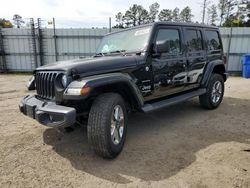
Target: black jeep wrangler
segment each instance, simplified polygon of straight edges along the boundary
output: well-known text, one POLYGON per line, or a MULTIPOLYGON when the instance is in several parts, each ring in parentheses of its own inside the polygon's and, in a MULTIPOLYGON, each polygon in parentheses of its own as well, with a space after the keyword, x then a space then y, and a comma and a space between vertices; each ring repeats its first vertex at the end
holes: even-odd
POLYGON ((89 142, 96 153, 106 158, 115 158, 121 151, 125 141, 127 126, 127 117, 129 112, 138 111, 147 113, 198 96, 201 106, 211 110, 218 107, 223 99, 224 89, 224 83, 228 77, 225 70, 226 58, 223 54, 223 46, 218 28, 204 25, 177 23, 158 22, 150 24, 122 30, 105 36, 102 40, 94 56, 89 58, 81 58, 69 61, 58 62, 37 68, 28 84, 28 90, 36 90, 36 96, 29 95, 23 98, 19 106, 21 112, 42 124, 54 128, 71 126, 84 116, 88 118, 87 132, 89 142))

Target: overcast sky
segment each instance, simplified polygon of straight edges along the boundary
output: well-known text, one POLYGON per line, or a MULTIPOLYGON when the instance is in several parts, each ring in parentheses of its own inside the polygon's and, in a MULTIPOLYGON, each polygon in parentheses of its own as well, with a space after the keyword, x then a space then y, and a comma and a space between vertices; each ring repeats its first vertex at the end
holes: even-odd
MULTIPOLYGON (((202 12, 201 4, 203 0, 146 0, 142 1, 136 0, 132 0, 128 1, 124 0, 0 0, 1 7, 0 16, 2 18, 10 19, 11 20, 14 14, 18 14, 25 18, 35 17, 34 18, 40 17, 45 20, 52 20, 53 17, 55 17, 57 27, 84 27, 82 28, 91 27, 108 27, 108 18, 111 17, 112 19, 112 25, 115 25, 115 15, 119 12, 124 12, 133 4, 139 4, 147 9, 152 3, 157 2, 160 4, 160 9, 168 8, 169 9, 173 9, 177 7, 181 9, 186 6, 190 6, 194 15, 193 20, 201 22, 201 10, 202 12)), ((217 0, 211 0, 213 3, 217 3, 217 0)))

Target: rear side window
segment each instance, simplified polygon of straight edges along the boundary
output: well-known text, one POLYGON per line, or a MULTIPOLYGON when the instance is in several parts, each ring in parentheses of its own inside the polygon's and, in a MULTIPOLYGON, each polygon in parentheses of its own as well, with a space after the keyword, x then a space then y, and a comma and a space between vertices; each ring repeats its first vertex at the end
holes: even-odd
POLYGON ((187 47, 189 52, 200 51, 203 49, 202 42, 201 31, 193 29, 190 29, 186 30, 186 37, 187 47))
POLYGON ((156 42, 166 40, 168 41, 170 48, 170 50, 168 54, 177 54, 181 52, 180 37, 179 30, 177 29, 159 29, 156 39, 156 42))
POLYGON ((204 32, 207 34, 206 35, 207 41, 206 40, 207 46, 209 51, 217 51, 222 49, 222 46, 220 42, 219 33, 217 31, 213 31, 208 30, 204 32))

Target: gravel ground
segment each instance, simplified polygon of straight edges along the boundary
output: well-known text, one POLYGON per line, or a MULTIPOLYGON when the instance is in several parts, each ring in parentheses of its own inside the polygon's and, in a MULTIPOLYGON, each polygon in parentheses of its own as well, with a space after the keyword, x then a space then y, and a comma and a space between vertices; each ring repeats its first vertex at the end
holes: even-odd
POLYGON ((222 104, 217 110, 209 111, 200 108, 197 98, 178 105, 148 114, 137 113, 130 117, 126 143, 123 152, 115 160, 107 160, 100 158, 93 153, 87 144, 86 127, 77 127, 74 131, 69 133, 45 127, 20 113, 17 106, 20 100, 27 92, 24 85, 30 76, 16 75, 2 75, 0 77, 0 128, 1 132, 0 141, 0 187, 124 187, 176 187, 185 188, 190 187, 194 188, 217 187, 225 188, 230 187, 250 187, 250 80, 236 77, 231 77, 226 83, 226 93, 222 104))

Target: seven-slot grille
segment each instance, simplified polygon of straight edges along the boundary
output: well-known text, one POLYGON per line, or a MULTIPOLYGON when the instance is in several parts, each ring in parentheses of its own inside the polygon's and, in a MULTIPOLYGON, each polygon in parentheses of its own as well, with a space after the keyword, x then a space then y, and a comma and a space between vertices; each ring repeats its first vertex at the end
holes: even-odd
POLYGON ((48 99, 53 99, 55 95, 55 79, 58 74, 58 72, 36 72, 35 76, 35 80, 37 93, 39 96, 48 99))

